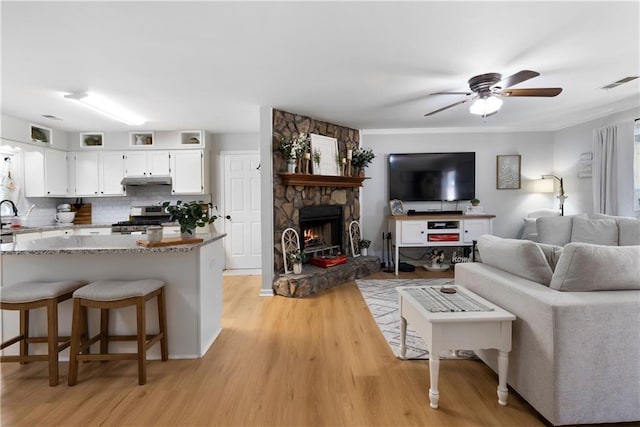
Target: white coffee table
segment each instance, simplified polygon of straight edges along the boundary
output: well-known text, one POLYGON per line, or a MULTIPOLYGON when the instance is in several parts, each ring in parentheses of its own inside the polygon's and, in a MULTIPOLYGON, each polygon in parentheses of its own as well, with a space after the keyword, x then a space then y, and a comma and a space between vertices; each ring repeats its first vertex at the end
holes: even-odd
POLYGON ((469 350, 494 348, 499 350, 498 365, 499 382, 497 387, 498 403, 504 407, 507 403, 508 391, 507 386, 508 354, 511 349, 511 335, 512 321, 516 319, 514 315, 460 286, 445 286, 456 290, 456 294, 447 294, 440 292, 441 286, 414 286, 410 287, 398 287, 399 299, 399 310, 401 318, 401 359, 406 356, 406 335, 407 323, 410 323, 424 341, 429 352, 430 385, 429 394, 431 408, 437 408, 439 400, 438 384, 439 364, 439 356, 443 351, 467 349, 469 350), (479 308, 485 311, 430 311, 434 310, 445 310, 447 305, 453 305, 455 310, 475 310, 479 308))

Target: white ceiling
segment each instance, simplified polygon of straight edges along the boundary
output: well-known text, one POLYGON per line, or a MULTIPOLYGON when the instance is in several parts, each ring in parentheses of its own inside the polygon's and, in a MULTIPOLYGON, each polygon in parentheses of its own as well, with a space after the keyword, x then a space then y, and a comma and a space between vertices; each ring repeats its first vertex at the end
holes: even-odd
POLYGON ((638 1, 503 2, 188 2, 1 2, 2 113, 68 131, 104 131, 205 129, 212 132, 257 132, 260 106, 269 106, 360 129, 432 128, 557 129, 640 105, 640 79, 608 91, 599 88, 624 77, 640 75, 640 5, 638 1), (469 113, 467 103, 426 118, 423 114, 463 99, 459 96, 428 95, 438 91, 466 91, 470 76, 495 71, 506 76, 523 69, 537 70, 541 75, 515 87, 561 87, 565 90, 556 98, 506 98, 501 112, 485 120, 469 113), (135 129, 103 117, 62 96, 69 92, 91 91, 111 98, 147 119, 146 124, 135 129), (45 120, 43 113, 58 116, 62 121, 45 120))

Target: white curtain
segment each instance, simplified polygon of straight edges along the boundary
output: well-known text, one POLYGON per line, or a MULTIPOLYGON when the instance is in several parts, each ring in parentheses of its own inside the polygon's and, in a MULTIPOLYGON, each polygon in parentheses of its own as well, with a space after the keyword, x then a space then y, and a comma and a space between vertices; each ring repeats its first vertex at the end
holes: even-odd
POLYGON ((593 130, 593 208, 594 213, 600 213, 612 215, 618 215, 617 168, 617 164, 618 126, 612 125, 593 130))

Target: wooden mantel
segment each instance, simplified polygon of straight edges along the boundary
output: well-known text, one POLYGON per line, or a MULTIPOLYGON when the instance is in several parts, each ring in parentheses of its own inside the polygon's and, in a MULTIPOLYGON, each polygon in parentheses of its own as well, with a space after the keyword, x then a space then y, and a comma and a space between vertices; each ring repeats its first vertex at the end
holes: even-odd
POLYGON ((322 175, 291 173, 277 173, 283 185, 311 186, 328 187, 349 187, 351 188, 362 187, 364 179, 369 179, 369 177, 360 177, 340 176, 322 175))

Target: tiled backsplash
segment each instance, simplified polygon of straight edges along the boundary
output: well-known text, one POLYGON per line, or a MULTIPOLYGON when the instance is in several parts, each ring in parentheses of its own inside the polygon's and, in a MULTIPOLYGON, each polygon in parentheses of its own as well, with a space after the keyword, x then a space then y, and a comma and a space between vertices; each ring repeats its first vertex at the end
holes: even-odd
MULTIPOLYGON (((127 190, 127 196, 123 197, 82 198, 82 203, 90 203, 92 210, 92 224, 112 224, 119 221, 125 221, 129 219, 129 207, 134 206, 142 206, 159 204, 164 201, 176 202, 178 200, 186 201, 199 200, 206 202, 211 202, 211 195, 190 195, 176 196, 171 194, 170 186, 129 186, 127 190)), ((31 198, 26 200, 26 206, 36 205, 24 226, 42 226, 55 224, 56 205, 63 203, 74 203, 76 198, 31 198)), ((20 211, 21 216, 27 213, 20 211)))

